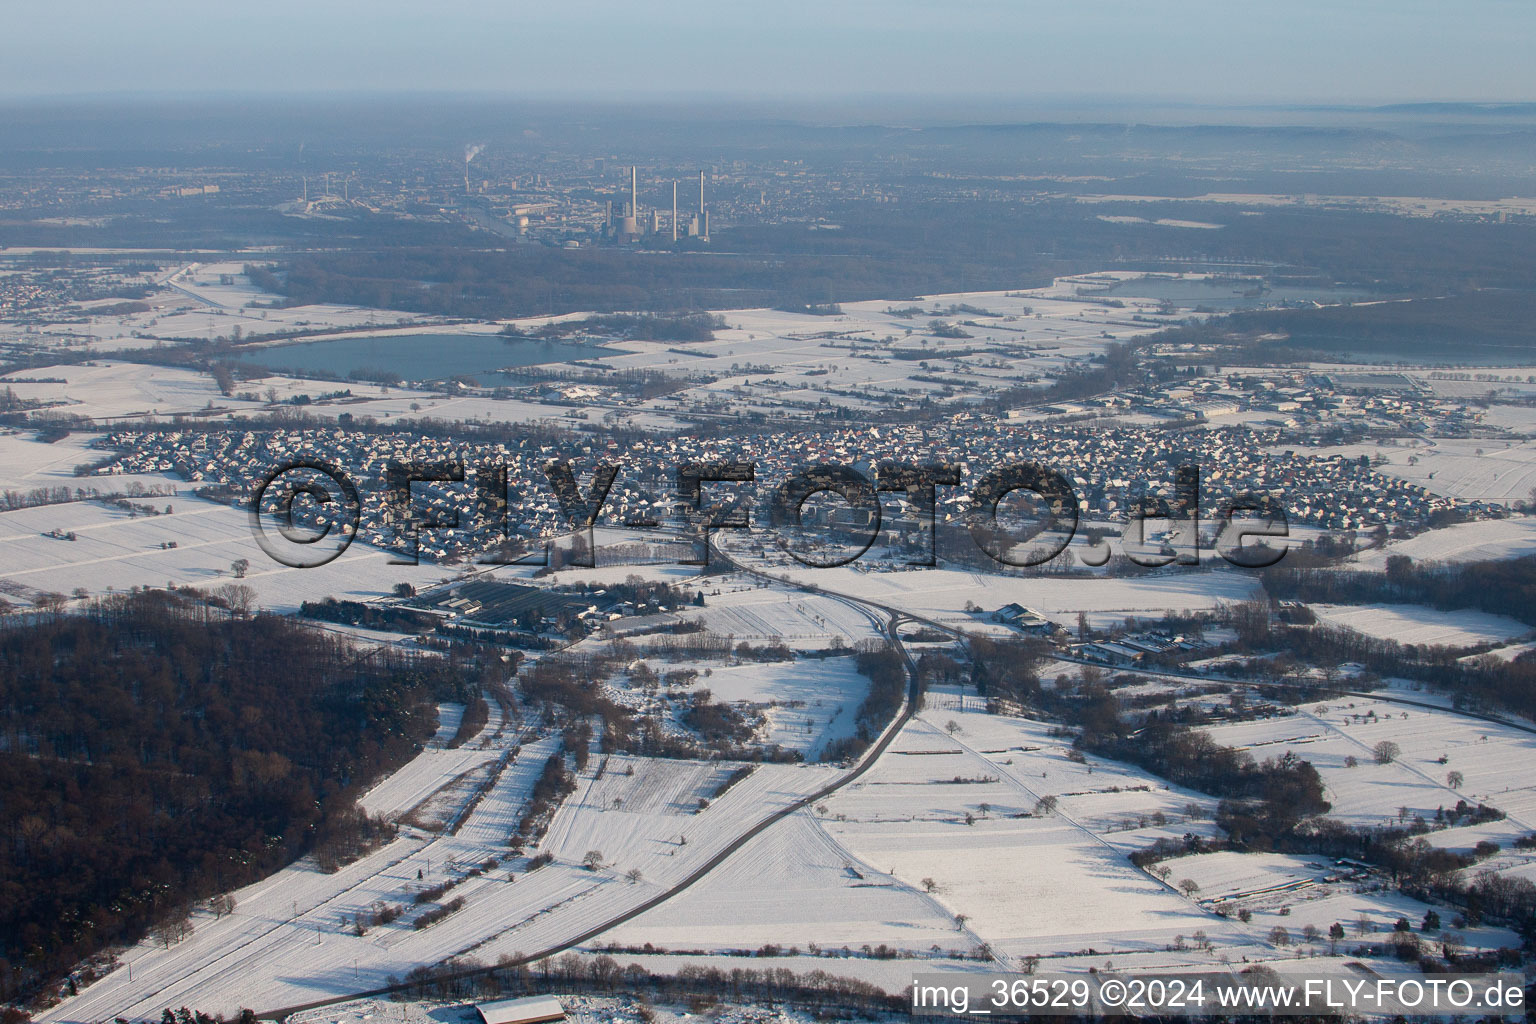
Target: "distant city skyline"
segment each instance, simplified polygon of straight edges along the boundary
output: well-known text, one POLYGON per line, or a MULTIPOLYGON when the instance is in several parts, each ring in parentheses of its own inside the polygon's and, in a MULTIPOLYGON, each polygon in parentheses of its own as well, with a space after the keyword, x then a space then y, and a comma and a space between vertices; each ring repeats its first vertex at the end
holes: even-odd
POLYGON ((1107 0, 1086 5, 980 0, 963 6, 907 0, 714 4, 688 0, 654 6, 605 0, 510 4, 463 0, 434 4, 354 0, 322 5, 285 0, 227 7, 170 0, 123 5, 61 0, 9 7, 0 48, 0 98, 121 94, 473 92, 537 99, 781 98, 809 103, 865 96, 1109 98, 1230 103, 1382 103, 1424 101, 1515 101, 1536 99, 1536 72, 1527 52, 1536 32, 1536 5, 1517 0, 1359 2, 1171 0, 1159 3, 1107 0))

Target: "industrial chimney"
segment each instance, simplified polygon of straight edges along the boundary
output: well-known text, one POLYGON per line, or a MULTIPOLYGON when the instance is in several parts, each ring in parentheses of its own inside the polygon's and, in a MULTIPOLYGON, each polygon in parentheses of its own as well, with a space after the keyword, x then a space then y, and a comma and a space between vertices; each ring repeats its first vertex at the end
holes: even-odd
POLYGON ((641 234, 638 214, 637 191, 637 168, 632 165, 631 174, 631 201, 621 218, 619 234, 628 237, 637 237, 641 234))

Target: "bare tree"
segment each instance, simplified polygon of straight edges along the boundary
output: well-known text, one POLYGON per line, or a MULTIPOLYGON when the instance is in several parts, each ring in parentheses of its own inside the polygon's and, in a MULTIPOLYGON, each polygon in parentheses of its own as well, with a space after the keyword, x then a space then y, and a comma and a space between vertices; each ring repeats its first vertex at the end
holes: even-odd
POLYGON ((256 593, 252 587, 242 584, 227 584, 213 590, 213 596, 221 600, 227 605, 232 616, 242 618, 248 616, 255 605, 256 593))
POLYGON ((1449 772, 1446 777, 1447 784, 1450 788, 1457 789, 1461 788, 1465 780, 1463 774, 1459 771, 1454 770, 1449 772))
POLYGON ((1394 762, 1401 753, 1401 747, 1395 742, 1388 740, 1383 740, 1375 745, 1372 749, 1373 756, 1377 764, 1385 765, 1394 762))
POLYGON ((1199 884, 1192 879, 1188 878, 1184 878, 1177 883, 1179 888, 1183 891, 1186 896, 1192 898, 1200 889, 1199 884))
POLYGON ((166 948, 183 940, 194 933, 189 911, 183 909, 160 921, 151 928, 151 937, 166 948))

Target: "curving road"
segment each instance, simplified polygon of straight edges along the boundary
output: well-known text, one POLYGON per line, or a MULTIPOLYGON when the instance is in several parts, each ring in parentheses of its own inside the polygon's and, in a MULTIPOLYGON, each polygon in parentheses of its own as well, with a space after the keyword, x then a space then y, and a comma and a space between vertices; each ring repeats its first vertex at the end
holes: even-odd
MULTIPOLYGON (((496 965, 455 973, 452 978, 473 978, 512 966, 529 964, 565 952, 645 913, 692 887, 750 842, 780 821, 829 796, 859 779, 871 768, 915 714, 920 704, 920 684, 915 662, 901 642, 897 627, 913 617, 891 609, 882 628, 901 658, 908 677, 908 687, 900 712, 850 772, 768 815, 744 831, 718 852, 675 885, 620 914, 550 947, 496 965)), ((412 986, 402 983, 264 1011, 257 1014, 259 1019, 281 1020, 295 1013, 365 998, 385 996, 412 986)), ((856 603, 856 599, 843 599, 856 603)))

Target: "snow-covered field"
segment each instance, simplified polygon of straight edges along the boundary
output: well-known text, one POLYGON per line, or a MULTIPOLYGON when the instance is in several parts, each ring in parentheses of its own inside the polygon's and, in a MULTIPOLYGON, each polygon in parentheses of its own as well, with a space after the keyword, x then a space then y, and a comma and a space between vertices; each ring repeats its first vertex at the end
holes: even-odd
POLYGON ((1343 605, 1318 604, 1310 606, 1321 623, 1404 644, 1463 647, 1491 643, 1501 643, 1531 634, 1531 627, 1511 618, 1470 610, 1444 611, 1417 605, 1343 605))
POLYGON ((825 822, 803 811, 748 844, 715 873, 683 895, 605 934, 600 941, 629 945, 651 944, 669 950, 755 949, 769 943, 806 949, 815 945, 829 949, 886 943, 899 948, 925 950, 936 943, 946 949, 969 946, 965 938, 957 933, 951 915, 937 900, 858 860, 828 835, 825 822))
POLYGON ((1248 946, 1255 940, 1241 927, 1211 915, 1127 861, 1123 853, 1096 833, 1094 824, 1117 818, 1126 809, 1177 811, 1192 795, 1170 792, 1164 784, 1125 767, 1102 762, 1074 763, 1039 723, 996 719, 969 710, 936 709, 914 722, 875 771, 827 803, 834 819, 827 830, 867 863, 922 891, 931 878, 938 899, 954 921, 1012 963, 1027 955, 1063 957, 1093 948, 1117 953, 1162 951, 1178 935, 1204 930, 1223 946, 1248 946), (1055 811, 1036 810, 1038 799, 1053 795, 1061 802, 1055 811))
POLYGON ((93 595, 139 587, 190 586, 206 588, 238 583, 253 588, 257 604, 278 611, 296 611, 301 602, 326 597, 365 599, 386 595, 397 581, 427 586, 445 575, 438 566, 391 566, 387 553, 358 543, 330 564, 313 568, 291 568, 272 561, 253 540, 247 514, 231 507, 183 494, 173 498, 142 499, 144 503, 173 508, 169 514, 133 516, 123 509, 92 501, 35 507, 0 514, 0 588, 27 601, 43 592, 72 594, 78 587, 93 595), (236 578, 231 566, 240 559, 250 563, 244 578, 236 578), (51 531, 75 535, 74 541, 46 535, 51 531))
POLYGON ((75 466, 96 464, 113 453, 91 447, 100 435, 85 433, 73 433, 58 441, 50 443, 37 440, 34 431, 0 430, 0 490, 15 490, 24 494, 38 488, 94 488, 103 493, 124 490, 136 481, 145 486, 186 486, 182 481, 156 474, 120 474, 108 477, 78 477, 74 475, 75 466))
POLYGON ((1131 615, 1211 608, 1218 602, 1237 602, 1250 598, 1258 589, 1255 575, 1238 569, 1217 569, 1188 573, 1152 574, 1140 579, 1091 579, 1005 576, 945 568, 882 572, 862 569, 856 566, 823 569, 776 566, 770 570, 774 575, 805 582, 832 592, 872 601, 945 622, 978 627, 983 623, 964 609, 969 601, 989 611, 1014 601, 1059 622, 1075 625, 1077 612, 1101 613, 1109 620, 1131 615))
POLYGON ((1433 492, 1459 498, 1509 504, 1528 500, 1536 483, 1536 442, 1480 439, 1437 439, 1432 448, 1412 449, 1415 464, 1408 463, 1406 454, 1397 454, 1389 464, 1378 467, 1378 472, 1424 486, 1433 492))
MULTIPOLYGON (((674 963, 770 944, 803 950, 887 945, 914 959, 765 957, 750 964, 859 974, 898 984, 913 962, 1013 968, 1035 955, 1052 967, 1115 964, 1140 968, 1295 956, 1270 930, 1421 918, 1425 906, 1389 891, 1325 880, 1331 866, 1292 856, 1223 853, 1173 860, 1170 881, 1133 866, 1127 854, 1159 839, 1214 835, 1213 801, 1133 767, 1081 754, 1047 722, 990 715, 972 691, 932 688, 922 709, 866 774, 828 798, 784 817, 677 896, 584 942, 585 950, 652 944, 674 963), (1253 921, 1216 914, 1216 903, 1252 910, 1253 921), (1185 948, 1198 932, 1215 945, 1210 952, 1185 948), (1177 887, 1185 876, 1199 885, 1193 899, 1177 887)), ((843 769, 821 764, 760 764, 737 779, 738 763, 593 754, 539 841, 515 857, 509 845, 544 764, 562 753, 559 724, 492 712, 479 736, 448 750, 464 708, 445 704, 437 734, 413 760, 366 792, 361 805, 403 825, 394 841, 330 875, 307 859, 236 893, 237 911, 219 920, 199 911, 193 936, 167 949, 140 944, 124 956, 131 965, 40 1016, 50 1023, 158 1016, 162 1006, 273 1008, 381 985, 419 965, 469 955, 485 962, 563 945, 665 894, 758 822, 838 779, 843 769), (417 892, 448 881, 466 905, 427 928, 415 929, 417 892), (402 906, 402 918, 355 935, 354 918, 380 905, 402 906), (528 872, 535 851, 553 862, 528 872)), ((846 404, 872 408, 913 401, 941 386, 912 377, 945 373, 983 392, 1049 376, 1150 325, 1128 319, 1157 305, 1146 299, 1116 310, 1081 301, 1074 291, 1107 279, 1065 280, 1028 294, 978 293, 922 299, 910 315, 867 301, 825 318, 763 310, 733 311, 713 342, 621 342, 603 365, 720 375, 718 380, 630 407, 558 405, 351 385, 355 401, 306 406, 311 413, 513 421, 586 415, 670 428, 682 405, 813 415, 829 388, 846 404), (929 318, 966 319, 971 341, 925 336, 929 318), (890 348, 923 347, 922 362, 892 358, 890 348)), ((890 571, 764 566, 785 583, 669 565, 567 569, 542 582, 616 584, 633 575, 706 592, 705 604, 673 613, 732 640, 812 650, 879 637, 887 607, 981 632, 1007 632, 981 614, 1013 601, 1069 626, 1083 613, 1095 628, 1249 599, 1259 593, 1256 574, 1218 564, 1127 579, 1004 576, 949 568, 890 571)), ((1292 750, 1317 765, 1339 820, 1371 826, 1481 800, 1510 813, 1506 822, 1434 833, 1430 841, 1459 849, 1499 841, 1495 868, 1536 878, 1536 858, 1510 848, 1536 822, 1536 736, 1501 725, 1366 697, 1299 707, 1296 714, 1212 727, 1213 738, 1266 757, 1292 750), (1386 739, 1401 751, 1379 764, 1372 749, 1386 739)), ((183 493, 144 500, 170 512, 142 515, 88 500, 0 514, 0 592, 15 598, 169 585, 249 585, 263 606, 291 612, 305 599, 379 597, 401 581, 421 587, 446 580, 448 569, 389 565, 387 554, 359 546, 322 569, 291 569, 273 564, 253 542, 245 513, 183 493)), ((689 687, 764 715, 758 738, 817 759, 831 741, 848 736, 868 684, 850 656, 763 663, 675 662, 646 649, 662 672, 697 667, 689 687)), ((99 349, 152 327, 164 336, 195 337, 276 327, 381 326, 391 315, 336 308, 261 311, 235 263, 178 270, 153 312, 90 325, 99 349)), ((17 393, 100 419, 264 411, 266 400, 222 396, 206 374, 106 361, 47 370, 67 383, 14 383, 17 393)), ((1439 441, 1393 455, 1383 470, 1459 497, 1523 501, 1536 481, 1536 443, 1439 441)), ((1501 616, 1400 606, 1318 606, 1319 621, 1410 644, 1502 644, 1530 639, 1529 627, 1501 616)), ((1358 557, 1370 569, 1399 551, 1419 561, 1456 561, 1536 551, 1536 519, 1517 518, 1438 530, 1358 557)), ((72 467, 98 457, 83 434, 46 446, 27 435, 0 434, 0 484, 10 489, 78 485, 72 467)), ((239 386, 287 396, 319 386, 275 376, 239 386)), ((1124 697, 1190 689, 1188 681, 1149 680, 1124 697)), ((1509 945, 1509 934, 1487 928, 1462 936, 1470 945, 1509 945)), ((89 485, 170 484, 171 477, 96 477, 89 485)), ((532 566, 476 571, 487 578, 529 578, 532 566)), ((624 680, 592 680, 618 694, 624 680)))
MULTIPOLYGON (((1190 879, 1199 885, 1197 898, 1235 914, 1244 909, 1252 915, 1251 925, 1267 935, 1275 928, 1284 929, 1291 944, 1314 951, 1331 949, 1329 930, 1336 922, 1345 929, 1337 947, 1346 950, 1363 942, 1382 942, 1399 918, 1406 918, 1417 930, 1431 906, 1382 886, 1381 880, 1365 877, 1350 879, 1350 870, 1326 858, 1271 854, 1220 852, 1179 858, 1165 862, 1177 879, 1190 879), (1316 936, 1308 939, 1308 927, 1315 930, 1316 936)), ((1519 941, 1508 929, 1485 926, 1456 930, 1458 944, 1473 948, 1498 949, 1519 941)), ((1420 937, 1431 940, 1445 937, 1438 931, 1420 937)), ((1451 914, 1446 912, 1444 925, 1449 928, 1451 914)))
MULTIPOLYGON (((378 386, 353 383, 341 385, 276 376, 239 381, 235 391, 256 394, 255 399, 222 395, 211 375, 193 370, 104 359, 76 365, 49 366, 44 370, 20 371, 0 379, 0 386, 10 387, 19 397, 47 402, 51 411, 85 417, 100 424, 152 416, 249 414, 268 410, 265 393, 270 387, 280 402, 298 394, 313 395, 348 388, 359 399, 383 394, 378 386), (28 383, 43 378, 62 380, 66 383, 28 383)), ((352 411, 356 405, 338 405, 335 411, 352 411)), ((317 411, 328 407, 311 405, 305 409, 317 411)))
MULTIPOLYGON (((1133 298, 1120 310, 1077 299, 1073 280, 1029 292, 955 293, 914 300, 851 302, 835 317, 763 309, 731 310, 715 340, 687 343, 619 341, 592 360, 619 372, 639 368, 720 378, 645 402, 572 399, 546 403, 536 398, 494 399, 487 393, 460 395, 347 383, 353 396, 305 405, 307 414, 328 418, 346 412, 398 423, 425 416, 474 422, 561 421, 575 426, 615 422, 664 431, 683 427, 678 411, 733 415, 747 410, 808 419, 827 402, 856 408, 887 408, 944 387, 924 378, 940 371, 979 393, 1005 390, 1024 380, 1048 380, 1072 363, 1100 354, 1111 342, 1154 330, 1157 302, 1133 298), (965 324, 966 338, 944 337, 928 328, 931 320, 965 324), (922 350, 923 360, 892 358, 892 349, 922 350)), ((16 383, 16 394, 102 421, 172 415, 264 414, 273 410, 262 401, 270 387, 278 399, 333 390, 328 384, 277 375, 238 381, 234 396, 221 395, 209 374, 113 361, 110 353, 201 339, 283 333, 301 336, 442 333, 444 326, 420 315, 343 306, 278 306, 244 277, 242 263, 180 265, 159 275, 166 289, 150 298, 151 311, 54 325, 14 338, 36 347, 84 347, 104 357, 98 364, 49 368, 46 377, 63 377, 68 383, 16 383)), ((492 335, 503 325, 496 322, 448 327, 453 333, 492 335)), ((517 320, 526 329, 566 317, 517 320)), ((45 376, 25 371, 12 376, 24 380, 45 376)))
POLYGON ((1536 554, 1536 517, 1518 516, 1506 519, 1473 521, 1426 532, 1405 540, 1389 543, 1385 548, 1372 548, 1351 558, 1351 564, 1367 570, 1385 570, 1387 557, 1398 554, 1410 557, 1415 563, 1428 561, 1454 563, 1501 559, 1536 554))
POLYGON ((831 597, 806 594, 784 588, 760 586, 736 587, 731 584, 738 577, 729 577, 725 583, 715 583, 722 593, 716 595, 711 588, 703 609, 684 611, 685 617, 701 621, 709 632, 756 643, 781 640, 793 648, 824 648, 837 636, 848 645, 875 635, 878 629, 869 614, 858 607, 831 597))
POLYGON ((922 347, 929 368, 948 372, 981 390, 997 390, 1021 379, 1058 373, 1069 360, 1097 355, 1112 341, 1156 329, 1154 324, 1130 321, 1132 314, 1154 312, 1156 302, 1130 299, 1127 309, 1111 309, 1076 298, 1070 281, 1027 292, 977 292, 936 295, 920 301, 871 300, 844 304, 840 315, 816 316, 763 309, 725 311, 728 328, 716 332, 716 339, 682 346, 658 342, 624 342, 629 354, 602 360, 615 368, 663 368, 673 372, 728 373, 718 381, 646 403, 647 409, 673 411, 680 401, 728 401, 733 409, 765 410, 780 415, 813 410, 826 390, 836 391, 835 404, 868 407, 904 394, 934 392, 939 386, 912 378, 927 373, 915 361, 890 359, 890 347, 922 347), (926 335, 932 319, 967 320, 968 340, 926 335), (990 350, 982 357, 968 352, 980 343, 990 350), (732 367, 769 367, 732 374, 732 367))
POLYGON ((1516 823, 1530 830, 1536 818, 1536 785, 1529 768, 1536 760, 1536 735, 1490 722, 1368 699, 1352 698, 1301 707, 1295 716, 1217 725, 1206 730, 1220 743, 1248 748, 1255 757, 1265 758, 1291 750, 1313 763, 1323 777, 1333 809, 1331 815, 1353 825, 1377 825, 1389 818, 1397 820, 1400 808, 1432 818, 1437 807, 1452 807, 1460 800, 1487 803, 1507 812, 1516 823), (1396 743, 1402 751, 1392 763, 1379 764, 1374 761, 1373 749, 1384 740, 1396 743), (1463 783, 1453 790, 1446 780, 1451 771, 1461 772, 1463 783), (1355 768, 1345 765, 1350 756, 1357 761, 1355 768))
POLYGON ((243 274, 243 262, 167 262, 154 280, 165 287, 144 301, 151 307, 147 312, 99 315, 84 323, 74 321, 44 326, 32 334, 15 329, 13 337, 44 347, 82 347, 98 353, 142 349, 182 339, 232 336, 237 329, 246 336, 286 331, 311 332, 349 328, 379 327, 400 323, 420 323, 429 319, 413 314, 344 305, 274 306, 273 297, 250 284, 243 274))
POLYGON ((755 736, 755 741, 801 752, 809 762, 817 760, 830 742, 853 734, 858 707, 868 689, 868 679, 857 672, 852 656, 821 660, 803 659, 787 662, 728 666, 712 665, 710 677, 695 681, 710 691, 716 701, 747 705, 763 714, 767 721, 755 736))

